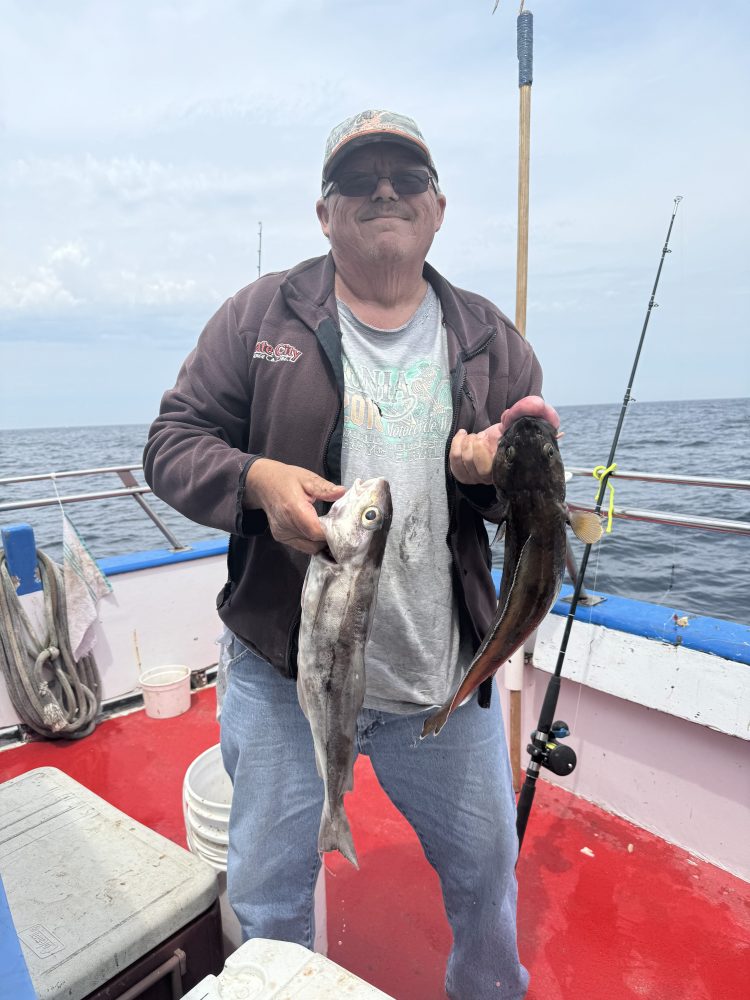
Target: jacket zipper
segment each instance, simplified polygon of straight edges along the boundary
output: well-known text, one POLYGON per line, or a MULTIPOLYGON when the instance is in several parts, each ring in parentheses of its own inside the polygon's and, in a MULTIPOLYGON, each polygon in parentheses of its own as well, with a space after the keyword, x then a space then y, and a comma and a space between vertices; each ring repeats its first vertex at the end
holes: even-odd
POLYGON ((450 433, 446 444, 445 461, 445 473, 448 486, 448 539, 449 541, 454 529, 456 487, 451 473, 449 460, 451 443, 456 433, 458 420, 461 393, 464 389, 466 380, 466 372, 461 358, 459 357, 453 379, 452 395, 453 409, 453 418, 450 433))
MULTIPOLYGON (((331 439, 338 425, 340 415, 342 407, 342 401, 339 395, 335 417, 325 441, 322 457, 322 465, 326 474, 326 478, 330 479, 330 471, 327 460, 331 439)), ((339 479, 342 477, 339 472, 339 479)))
POLYGON ((493 330, 484 341, 471 352, 463 354, 461 360, 465 362, 472 359, 484 351, 487 346, 494 340, 497 334, 497 330, 493 330))

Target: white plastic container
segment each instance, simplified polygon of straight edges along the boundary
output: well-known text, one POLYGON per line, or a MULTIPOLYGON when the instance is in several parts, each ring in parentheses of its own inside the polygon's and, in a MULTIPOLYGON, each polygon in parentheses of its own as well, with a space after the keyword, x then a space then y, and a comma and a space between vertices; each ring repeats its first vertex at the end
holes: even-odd
POLYGON ((386 994, 324 957, 293 943, 257 938, 248 941, 227 958, 223 972, 217 977, 209 975, 184 996, 183 1000, 227 1000, 235 997, 251 998, 255 1000, 355 1000, 395 1000, 386 994))
POLYGON ((203 752, 192 763, 187 770, 183 785, 183 809, 187 839, 190 850, 220 872, 226 872, 228 843, 228 829, 232 795, 231 782, 223 767, 220 746, 216 745, 203 752))
MULTIPOLYGON (((55 768, 43 766, 0 784, 0 870, 17 932, 38 1000, 82 1000, 208 910, 218 897, 217 875, 197 858, 159 834, 141 825, 55 768)), ((4 980, 0 977, 0 998, 11 1000, 4 980)))
MULTIPOLYGON (((243 943, 240 926, 228 902, 226 884, 229 818, 233 791, 231 781, 223 766, 220 744, 203 751, 188 767, 183 784, 183 812, 189 849, 219 873, 220 896, 226 955, 230 954, 243 943)), ((322 866, 315 888, 314 904, 316 929, 314 944, 315 951, 323 955, 327 954, 327 932, 325 870, 322 866)))
POLYGON ((182 665, 165 665, 147 670, 140 676, 139 683, 143 693, 145 713, 152 718, 172 718, 189 710, 191 697, 190 686, 190 667, 182 665))
POLYGON ((226 835, 232 799, 232 786, 231 781, 223 766, 220 745, 216 745, 203 752, 190 765, 185 776, 183 788, 183 798, 185 806, 189 807, 191 815, 198 823, 206 827, 212 827, 226 835))

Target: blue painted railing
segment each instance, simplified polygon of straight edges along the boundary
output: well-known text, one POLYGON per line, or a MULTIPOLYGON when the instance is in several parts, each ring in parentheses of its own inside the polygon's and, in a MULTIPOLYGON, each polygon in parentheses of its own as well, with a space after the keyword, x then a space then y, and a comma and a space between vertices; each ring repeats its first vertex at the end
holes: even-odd
MULTIPOLYGON (((716 655, 726 659, 750 665, 750 626, 711 617, 690 614, 683 610, 607 594, 597 594, 605 599, 593 607, 579 604, 575 614, 577 620, 716 655)), ((126 554, 97 560, 99 567, 108 576, 227 554, 227 539, 220 538, 197 543, 187 550, 158 549, 126 554)), ((18 533, 17 540, 24 542, 13 550, 13 561, 25 565, 35 558, 33 532, 18 533), (30 547, 29 558, 24 558, 23 547, 30 547)), ((571 587, 563 586, 560 597, 552 608, 552 613, 566 617, 570 607, 561 599, 573 592, 571 587)), ((495 585, 499 590, 501 570, 492 570, 495 585)), ((10 564, 11 550, 6 553, 10 564)))
MULTIPOLYGON (((628 633, 716 655, 726 659, 750 665, 750 626, 706 616, 690 614, 683 610, 589 590, 590 594, 604 598, 603 603, 592 606, 578 605, 575 616, 576 620, 628 633)), ((556 602, 551 609, 553 614, 567 617, 571 606, 562 599, 574 592, 572 586, 564 585, 556 602)), ((493 569, 492 574, 495 585, 499 589, 501 571, 493 569)))

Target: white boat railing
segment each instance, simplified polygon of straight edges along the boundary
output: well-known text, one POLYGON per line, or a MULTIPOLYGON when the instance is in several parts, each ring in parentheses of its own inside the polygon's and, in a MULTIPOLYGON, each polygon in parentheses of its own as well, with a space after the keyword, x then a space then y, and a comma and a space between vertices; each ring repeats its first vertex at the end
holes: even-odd
MULTIPOLYGON (((0 513, 20 510, 122 497, 135 499, 176 551, 184 548, 159 516, 144 499, 144 495, 152 493, 151 488, 138 483, 132 472, 143 470, 141 465, 116 466, 0 478, 0 486, 108 474, 117 475, 123 484, 123 488, 100 491, 12 501, 0 503, 0 513)), ((613 514, 615 518, 745 535, 750 535, 750 522, 726 519, 710 518, 656 510, 614 507, 613 514)), ((750 481, 621 470, 616 470, 610 478, 650 483, 746 490, 750 490, 750 481)), ((592 478, 593 470, 579 467, 566 467, 566 471, 575 476, 592 478)), ((569 506, 575 510, 594 511, 594 506, 569 499, 569 506)))
MULTIPOLYGON (((750 522, 673 513, 653 510, 613 506, 612 517, 672 526, 678 526, 745 535, 750 535, 750 522)), ((704 477, 642 472, 636 471, 617 470, 610 475, 610 479, 618 479, 648 483, 698 487, 709 487, 729 489, 750 490, 750 481, 704 477)), ((592 478, 595 470, 578 467, 566 467, 566 471, 575 476, 592 478)), ((594 512, 594 504, 585 504, 569 499, 568 504, 571 509, 594 512)))
POLYGON ((38 508, 61 504, 66 504, 123 497, 132 497, 161 532, 175 551, 184 551, 187 547, 181 544, 166 524, 144 499, 142 495, 152 493, 151 488, 138 483, 132 471, 142 471, 142 464, 117 466, 0 478, 0 486, 24 483, 108 474, 116 474, 125 488, 85 493, 62 495, 46 498, 38 498, 0 503, 0 512, 38 508))

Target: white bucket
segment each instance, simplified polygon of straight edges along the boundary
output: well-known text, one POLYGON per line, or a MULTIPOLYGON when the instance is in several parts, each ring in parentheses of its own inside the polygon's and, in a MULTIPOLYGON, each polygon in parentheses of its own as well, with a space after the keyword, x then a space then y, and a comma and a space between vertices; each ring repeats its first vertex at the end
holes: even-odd
POLYGON ((231 780, 224 769, 219 744, 203 752, 192 762, 186 773, 183 786, 183 806, 185 814, 186 827, 195 831, 206 839, 222 843, 226 847, 228 836, 228 827, 232 796, 231 780))
POLYGON ((193 852, 214 864, 219 863, 225 868, 228 845, 228 827, 232 796, 231 780, 224 769, 219 744, 201 753, 191 764, 186 773, 183 785, 183 809, 188 837, 193 852))
MULTIPOLYGON (((226 886, 229 817, 233 791, 231 781, 223 766, 220 744, 201 753, 188 767, 183 784, 183 808, 188 846, 191 852, 202 859, 219 873, 221 910, 224 936, 225 956, 238 948, 242 941, 240 926, 228 902, 226 886)), ((316 929, 314 949, 321 954, 327 954, 327 929, 325 887, 325 870, 322 866, 315 889, 315 913, 316 929)))
POLYGON ((228 844, 228 827, 232 796, 232 783, 223 766, 219 744, 201 753, 189 766, 183 784, 183 809, 189 850, 218 872, 224 950, 225 958, 242 944, 242 935, 240 925, 228 901, 226 882, 226 875, 228 844))
POLYGON ((168 718, 177 716, 187 711, 190 706, 190 668, 183 665, 167 665, 147 670, 140 676, 139 685, 143 692, 145 713, 152 718, 168 718))

